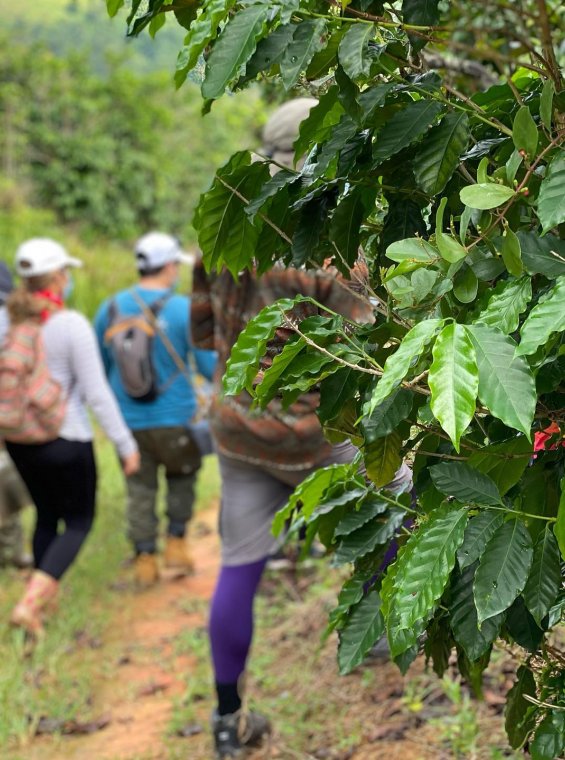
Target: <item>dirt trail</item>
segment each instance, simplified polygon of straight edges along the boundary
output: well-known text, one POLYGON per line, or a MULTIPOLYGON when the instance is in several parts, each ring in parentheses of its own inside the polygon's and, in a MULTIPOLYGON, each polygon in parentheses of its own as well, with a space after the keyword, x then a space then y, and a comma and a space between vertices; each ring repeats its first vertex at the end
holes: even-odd
MULTIPOLYGON (((201 669, 207 664, 207 644, 204 632, 208 606, 217 574, 219 553, 215 508, 199 513, 193 527, 196 574, 182 579, 168 574, 156 588, 138 594, 132 591, 127 570, 118 586, 123 605, 109 622, 100 650, 100 672, 92 675, 92 714, 108 724, 103 729, 86 735, 37 737, 21 757, 30 760, 212 760, 212 748, 207 726, 212 703, 211 677, 201 669), (187 735, 180 738, 175 732, 183 727, 187 735)), ((287 730, 276 734, 271 747, 256 754, 255 760, 448 760, 455 756, 445 748, 430 718, 451 711, 433 677, 423 676, 423 662, 416 663, 409 678, 426 679, 421 688, 428 693, 422 713, 409 712, 402 694, 406 683, 393 665, 381 662, 362 668, 343 680, 336 677, 334 641, 314 655, 326 619, 329 597, 312 598, 307 577, 293 589, 294 604, 280 606, 280 592, 289 578, 269 578, 263 587, 263 618, 269 609, 270 599, 279 594, 279 604, 272 604, 276 619, 260 630, 253 659, 261 662, 250 691, 275 719, 275 727, 284 720, 284 699, 305 708, 300 712, 286 712, 287 730), (309 751, 299 751, 292 746, 294 731, 300 732, 301 746, 306 742, 309 751)), ((489 713, 484 731, 500 730, 499 708, 489 713)), ((473 758, 492 757, 490 753, 473 758)))

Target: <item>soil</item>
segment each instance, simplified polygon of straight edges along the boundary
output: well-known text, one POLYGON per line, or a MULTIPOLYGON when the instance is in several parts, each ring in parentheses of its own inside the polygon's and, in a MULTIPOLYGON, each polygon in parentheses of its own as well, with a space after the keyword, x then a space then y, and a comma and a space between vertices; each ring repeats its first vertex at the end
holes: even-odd
MULTIPOLYGON (((268 663, 268 678, 262 676, 260 664, 248 687, 254 698, 275 720, 275 735, 270 745, 255 753, 254 759, 313 760, 448 760, 457 756, 471 760, 471 754, 455 754, 445 730, 439 730, 437 721, 456 714, 459 707, 448 700, 436 676, 424 674, 424 662, 416 662, 405 681, 394 665, 379 661, 369 662, 345 679, 336 677, 335 642, 331 639, 321 651, 316 651, 333 591, 309 599, 309 577, 271 576, 264 582, 259 617, 273 606, 268 602, 288 593, 290 600, 283 616, 272 612, 269 628, 260 623, 253 659, 268 663), (291 728, 277 729, 277 705, 282 705, 280 716, 288 713, 290 703, 305 705, 301 712, 290 712, 300 738, 295 744, 291 728), (406 696, 406 685, 418 692, 409 700, 406 696)), ((165 574, 158 586, 135 594, 131 587, 131 569, 125 567, 117 589, 123 602, 99 645, 101 658, 111 665, 93 683, 92 712, 96 719, 81 726, 67 727, 72 735, 39 735, 24 751, 26 760, 211 760, 213 756, 208 724, 213 700, 209 682, 202 689, 202 664, 184 643, 196 634, 201 658, 207 651, 205 632, 207 609, 217 575, 219 551, 214 509, 199 513, 192 531, 199 537, 193 542, 196 573, 188 578, 165 574), (200 668, 199 687, 191 690, 191 680, 200 668), (182 719, 183 703, 190 706, 185 724, 182 719)), ((500 691, 508 686, 500 669, 486 702, 480 707, 481 734, 501 748, 505 746, 502 730, 500 691)), ((472 758, 491 758, 492 754, 479 748, 472 758)), ((462 730, 456 722, 452 731, 462 730)))

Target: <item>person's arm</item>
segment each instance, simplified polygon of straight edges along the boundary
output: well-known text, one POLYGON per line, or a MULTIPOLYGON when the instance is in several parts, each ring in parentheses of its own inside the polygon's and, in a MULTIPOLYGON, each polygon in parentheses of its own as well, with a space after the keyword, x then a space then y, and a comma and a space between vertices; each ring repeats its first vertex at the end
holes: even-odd
POLYGON ((96 336, 101 357, 106 375, 109 374, 112 361, 111 353, 105 341, 105 335, 108 325, 108 302, 106 301, 100 306, 94 319, 93 325, 96 336))
POLYGON ((215 351, 198 349, 193 349, 194 356, 197 369, 199 374, 205 377, 208 381, 212 382, 217 362, 217 354, 215 351))
POLYGON ((210 281, 206 273, 201 259, 197 259, 193 272, 193 286, 190 304, 190 320, 191 342, 195 350, 203 349, 212 351, 215 347, 214 338, 214 318, 210 287, 210 281))
POLYGON ((119 455, 125 463, 129 457, 137 452, 137 445, 123 418, 116 400, 106 378, 94 331, 86 319, 78 313, 74 313, 73 321, 69 325, 69 337, 71 344, 71 358, 73 374, 83 400, 92 411, 106 434, 116 447, 119 455))

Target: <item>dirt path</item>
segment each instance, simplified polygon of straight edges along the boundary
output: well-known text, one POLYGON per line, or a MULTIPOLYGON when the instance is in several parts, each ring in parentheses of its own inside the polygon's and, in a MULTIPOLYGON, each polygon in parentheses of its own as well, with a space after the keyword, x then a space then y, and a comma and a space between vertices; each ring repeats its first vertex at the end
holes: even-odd
MULTIPOLYGON (((196 575, 184 579, 167 575, 157 587, 142 593, 133 593, 128 569, 117 586, 122 606, 110 622, 100 648, 100 672, 93 675, 91 712, 103 727, 87 735, 39 736, 25 751, 25 760, 211 760, 213 756, 207 726, 212 703, 211 684, 205 630, 207 611, 217 572, 219 551, 214 508, 199 513, 193 528, 196 575)), ((336 677, 334 642, 315 652, 333 596, 333 588, 315 595, 307 575, 295 583, 280 577, 268 579, 263 586, 257 647, 252 655, 256 670, 250 690, 274 719, 277 730, 272 745, 255 759, 308 760, 447 760, 456 756, 446 744, 433 719, 454 711, 434 677, 423 675, 423 662, 416 663, 407 683, 393 665, 380 662, 365 666, 343 680, 336 677), (415 693, 406 699, 406 686, 415 693)), ((500 732, 499 706, 485 707, 488 732, 500 732)), ((473 758, 493 757, 489 754, 473 754, 473 758)))

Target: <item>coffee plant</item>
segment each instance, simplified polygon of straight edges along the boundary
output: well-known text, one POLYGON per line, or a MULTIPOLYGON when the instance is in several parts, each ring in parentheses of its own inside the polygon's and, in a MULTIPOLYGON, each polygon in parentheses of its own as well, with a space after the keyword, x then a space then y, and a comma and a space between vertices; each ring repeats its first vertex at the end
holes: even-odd
MULTIPOLYGON (((209 190, 202 196, 194 221, 207 269, 266 271, 273 266, 334 267, 344 288, 353 279, 373 308, 374 323, 358 325, 314 302, 318 314, 300 323, 293 318, 294 300, 278 301, 253 318, 235 345, 224 381, 225 393, 250 392, 263 409, 276 394, 289 404, 308 388, 320 387, 319 419, 330 442, 351 439, 359 448, 359 462, 321 469, 301 484, 275 521, 274 530, 306 528, 307 542, 317 535, 332 553, 334 564, 352 567, 328 626, 339 633, 339 667, 344 674, 359 665, 373 644, 386 634, 394 661, 404 673, 422 648, 440 676, 455 652, 458 668, 478 694, 495 642, 512 653, 517 678, 507 697, 506 726, 511 747, 527 747, 534 760, 560 758, 565 748, 565 658, 556 633, 565 607, 563 572, 565 557, 565 249, 565 95, 562 76, 564 10, 559 0, 341 0, 213 0, 133 1, 129 9, 129 34, 156 30, 173 15, 188 31, 177 61, 176 85, 197 69, 206 110, 221 96, 260 81, 279 84, 285 93, 316 95, 318 102, 300 128, 295 158, 306 157, 302 168, 273 170, 268 158, 240 151, 218 170, 209 190), (413 464, 416 499, 394 496, 384 489, 404 458, 413 464), (280 326, 294 333, 257 385, 254 380, 267 344, 280 326), (396 560, 383 572, 383 560, 393 540, 399 546, 396 560)), ((124 0, 108 0, 109 11, 116 14, 124 0)))

